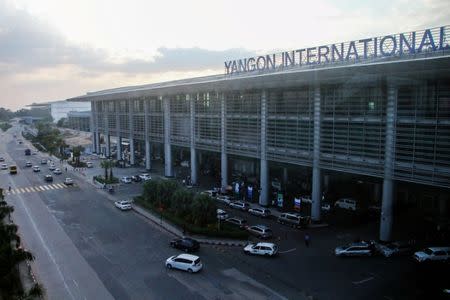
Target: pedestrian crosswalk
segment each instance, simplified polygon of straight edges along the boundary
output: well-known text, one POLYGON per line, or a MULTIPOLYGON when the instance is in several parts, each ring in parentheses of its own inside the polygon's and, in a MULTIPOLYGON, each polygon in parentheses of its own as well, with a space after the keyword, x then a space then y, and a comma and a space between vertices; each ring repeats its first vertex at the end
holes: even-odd
POLYGON ((9 190, 11 191, 6 190, 6 194, 13 194, 11 195, 20 194, 31 193, 38 192, 42 192, 54 190, 63 189, 68 187, 67 185, 60 183, 54 183, 56 184, 42 185, 38 186, 20 187, 9 190))

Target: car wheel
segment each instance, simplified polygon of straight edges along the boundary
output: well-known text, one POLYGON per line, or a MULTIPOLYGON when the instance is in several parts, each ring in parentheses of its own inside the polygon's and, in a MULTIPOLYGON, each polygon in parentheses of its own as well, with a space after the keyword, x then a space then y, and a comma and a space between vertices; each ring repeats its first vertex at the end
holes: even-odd
POLYGON ((172 265, 171 264, 167 264, 167 268, 170 269, 172 269, 172 265))
POLYGON ((190 273, 193 273, 193 271, 190 267, 187 271, 190 273))
POLYGON ((265 253, 264 256, 267 257, 270 255, 267 253, 265 253))

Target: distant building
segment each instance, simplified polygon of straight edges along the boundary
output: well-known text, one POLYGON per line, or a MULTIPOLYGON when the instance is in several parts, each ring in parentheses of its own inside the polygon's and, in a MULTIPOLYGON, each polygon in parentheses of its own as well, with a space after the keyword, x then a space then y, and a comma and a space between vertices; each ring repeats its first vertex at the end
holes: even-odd
POLYGON ((74 111, 78 112, 85 111, 90 111, 91 107, 90 103, 81 102, 65 101, 52 101, 54 102, 36 103, 27 106, 29 107, 36 108, 38 107, 41 108, 45 108, 47 107, 50 111, 54 123, 58 122, 62 118, 68 118, 68 113, 74 111))
POLYGON ((75 111, 69 111, 67 115, 67 126, 72 129, 80 131, 90 132, 90 124, 91 112, 89 111, 83 111, 79 112, 75 111))

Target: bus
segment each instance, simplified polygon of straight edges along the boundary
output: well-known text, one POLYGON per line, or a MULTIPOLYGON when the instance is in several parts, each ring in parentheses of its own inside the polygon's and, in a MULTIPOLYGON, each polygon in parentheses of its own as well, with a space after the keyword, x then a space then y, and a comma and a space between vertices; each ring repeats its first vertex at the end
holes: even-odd
POLYGON ((17 167, 14 165, 13 165, 9 167, 9 170, 10 174, 17 174, 17 167))

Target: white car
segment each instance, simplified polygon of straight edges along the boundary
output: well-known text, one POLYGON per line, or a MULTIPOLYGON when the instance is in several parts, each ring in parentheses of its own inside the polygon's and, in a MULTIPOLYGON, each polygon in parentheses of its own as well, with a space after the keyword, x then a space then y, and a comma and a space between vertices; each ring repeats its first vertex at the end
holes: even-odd
POLYGON ((338 247, 335 248, 335 255, 338 256, 372 256, 374 253, 375 247, 373 243, 371 242, 354 242, 356 243, 351 243, 347 245, 338 247))
POLYGON ((188 254, 181 254, 177 256, 172 256, 167 259, 165 264, 168 269, 172 269, 173 268, 183 270, 192 273, 200 271, 202 268, 202 263, 199 257, 194 255, 188 254))
POLYGON ((269 217, 271 215, 271 211, 269 209, 263 208, 251 208, 247 211, 251 214, 262 217, 269 217))
POLYGON ((32 168, 34 172, 40 172, 40 167, 38 166, 33 166, 32 168))
POLYGON ((229 205, 233 200, 233 197, 226 195, 219 195, 218 197, 217 195, 217 200, 225 203, 229 205))
POLYGON ((131 202, 129 201, 116 201, 115 204, 116 207, 122 210, 130 210, 132 209, 131 204, 131 202))
POLYGON ((73 180, 70 178, 65 178, 64 183, 66 185, 73 185, 73 180))
POLYGON ((413 258, 418 262, 430 262, 441 261, 445 262, 450 261, 450 247, 429 247, 427 248, 426 248, 421 251, 415 252, 413 258))
POLYGON ((217 209, 217 219, 221 220, 225 220, 229 217, 228 216, 227 212, 221 209, 217 209))
POLYGON ((234 202, 229 203, 230 207, 238 209, 245 211, 249 211, 248 210, 250 207, 251 206, 247 203, 240 201, 234 201, 234 202))
POLYGON ((185 160, 186 161, 181 161, 180 166, 183 167, 189 167, 190 164, 189 161, 185 160))
POLYGON ((152 179, 150 175, 151 174, 145 173, 141 174, 138 176, 143 180, 145 181, 150 180, 152 179))
POLYGON ((58 175, 62 174, 62 172, 59 168, 57 168, 52 172, 56 175, 58 175))
POLYGON ((93 168, 93 163, 91 162, 86 162, 87 169, 88 168, 93 168))
POLYGON ((278 252, 278 246, 272 243, 266 243, 260 242, 262 243, 252 244, 248 244, 244 249, 244 253, 246 254, 250 254, 268 256, 275 256, 278 252))
POLYGON ((56 168, 57 167, 53 164, 52 163, 49 167, 50 172, 51 171, 54 171, 56 168))
POLYGON ((132 178, 128 176, 123 176, 122 178, 121 176, 120 182, 127 184, 132 183, 132 178))
POLYGON ((349 210, 356 211, 357 207, 357 203, 356 200, 349 198, 342 198, 335 202, 335 207, 336 207, 349 210))
POLYGON ((32 163, 29 161, 27 161, 25 165, 27 167, 32 167, 32 163))
POLYGON ((0 168, 3 170, 9 169, 8 168, 7 164, 1 164, 1 167, 0 168))
POLYGON ((405 254, 411 254, 412 252, 412 248, 410 244, 406 242, 391 242, 393 243, 383 244, 377 243, 376 246, 377 251, 385 257, 390 257, 405 254))

